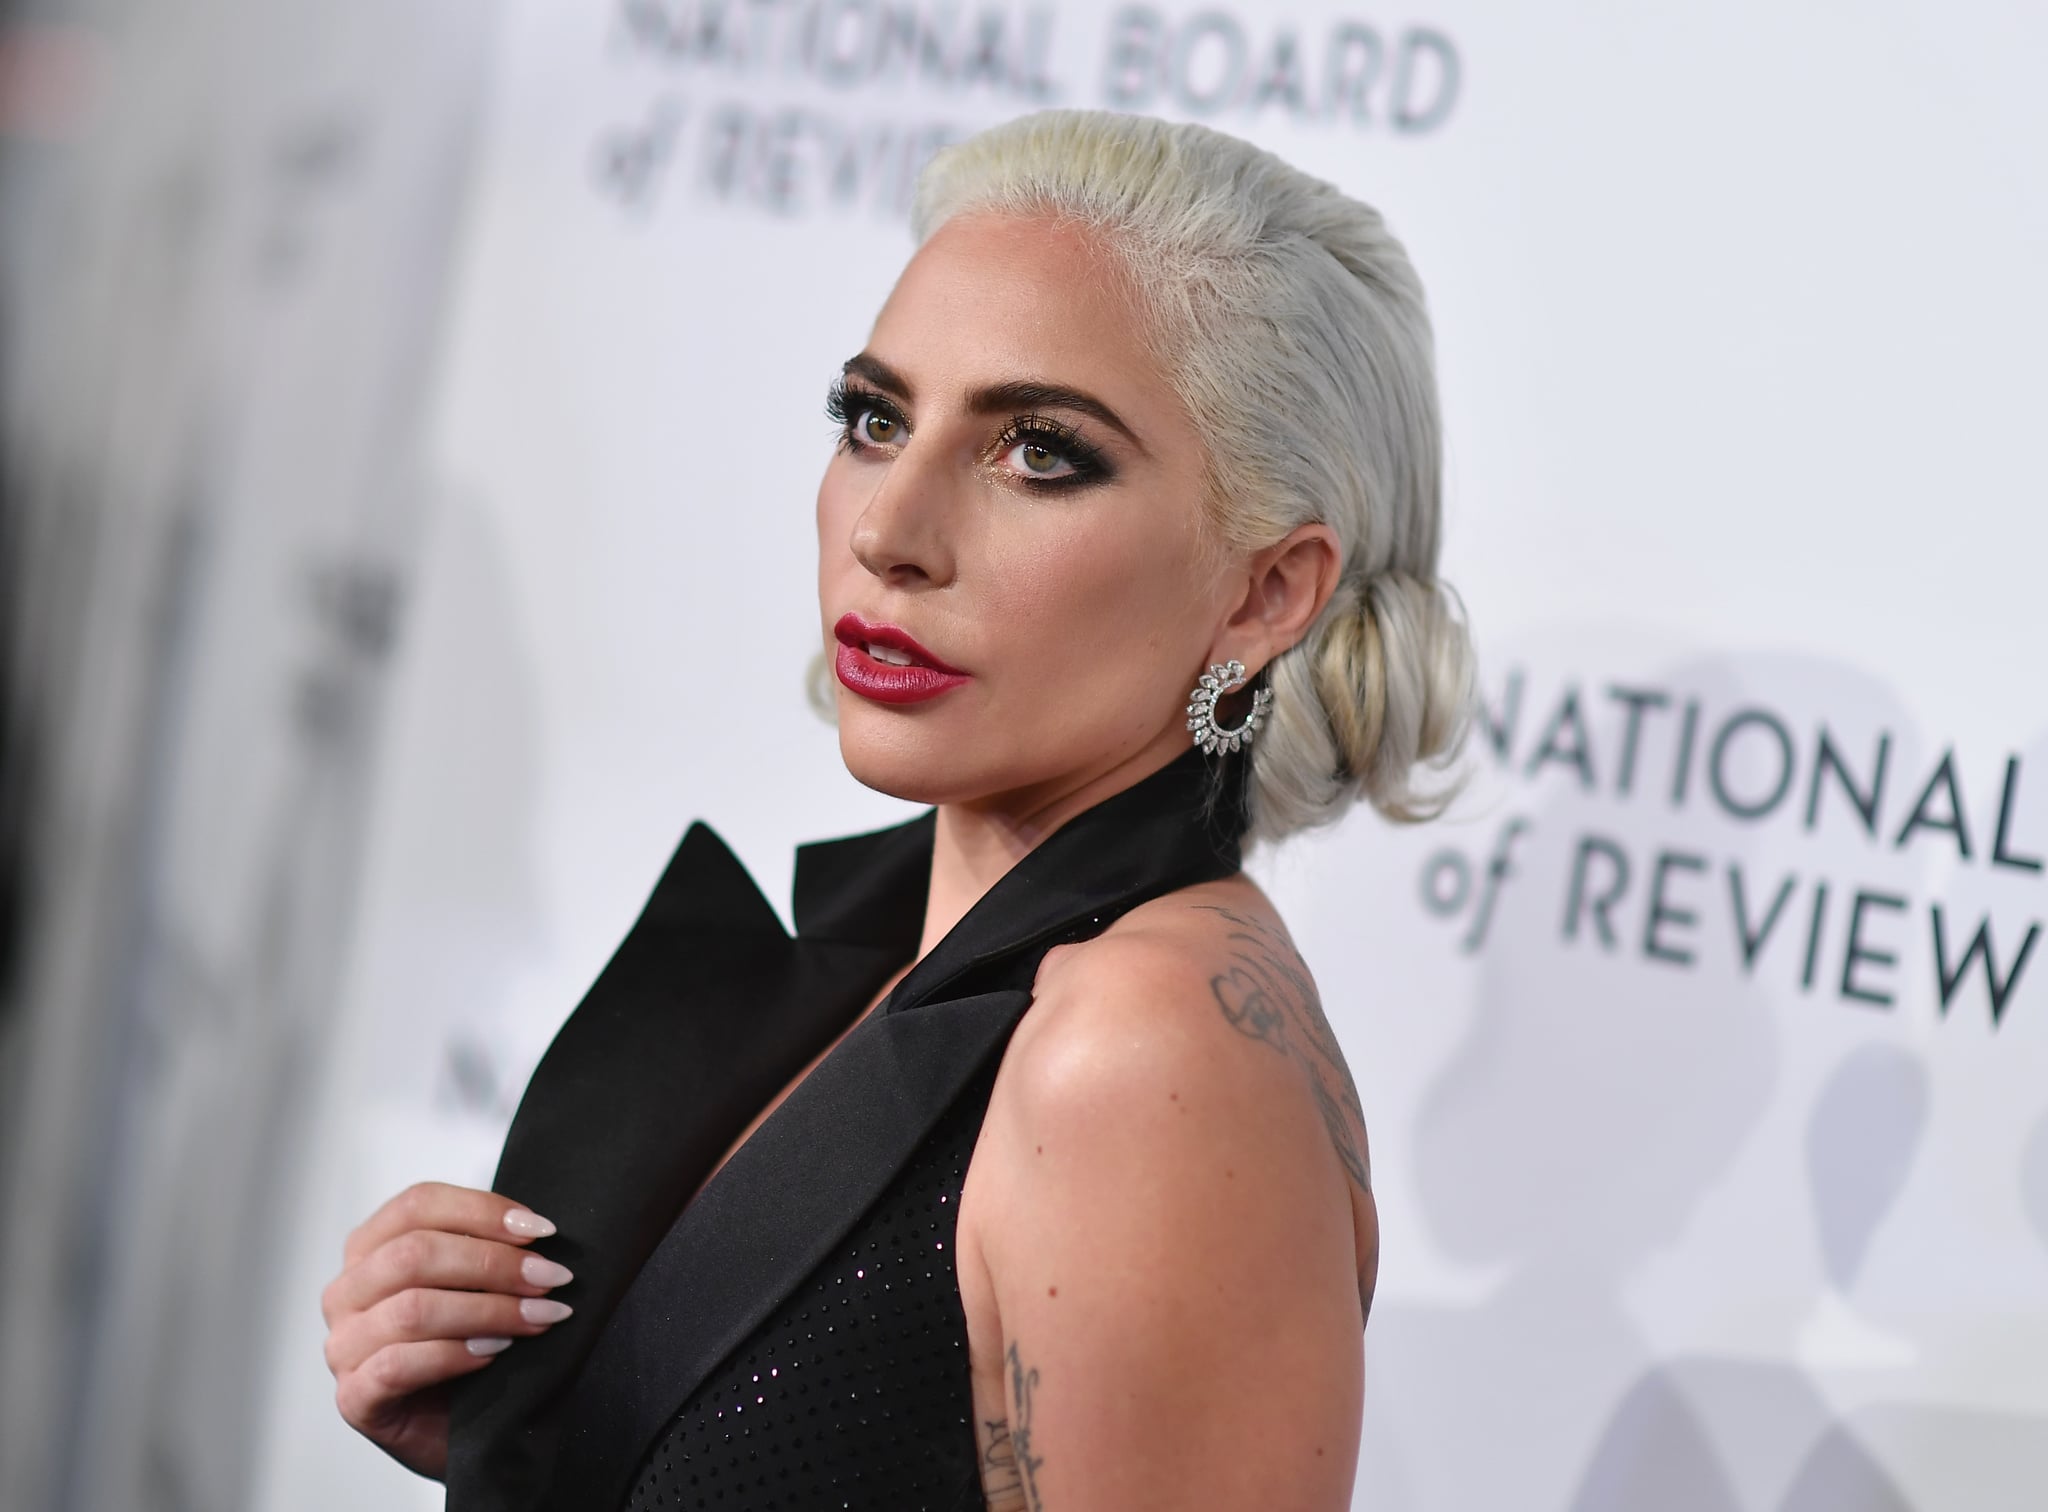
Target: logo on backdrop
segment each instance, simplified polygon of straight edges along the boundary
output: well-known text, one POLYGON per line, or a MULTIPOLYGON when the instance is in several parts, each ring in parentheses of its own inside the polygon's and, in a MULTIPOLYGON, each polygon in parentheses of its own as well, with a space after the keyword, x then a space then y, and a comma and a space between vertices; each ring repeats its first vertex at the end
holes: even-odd
POLYGON ((1003 115, 1069 103, 1177 115, 1240 130, 1275 121, 1330 130, 1417 138, 1441 130, 1456 110, 1462 81, 1460 54, 1449 35, 1427 26, 1386 27, 1359 18, 1305 26, 1257 7, 1211 7, 1181 16, 1158 6, 893 4, 886 0, 620 0, 613 18, 611 53, 622 73, 654 71, 660 90, 633 122, 603 132, 595 150, 594 175, 599 192, 626 210, 646 213, 672 181, 695 198, 797 216, 839 209, 906 214, 915 174, 934 151, 1003 115), (903 115, 894 108, 912 99, 945 101, 944 118, 903 115), (861 98, 884 109, 858 110, 861 98))
POLYGON ((1781 984, 1876 1010, 1931 1000, 1940 1019, 1967 1004, 2000 1025, 2017 998, 2043 929, 2038 883, 2044 881, 2044 813, 2025 813, 2025 757, 2005 756, 1995 791, 1964 795, 1964 762, 1952 744, 1912 764, 1890 728, 1850 738, 1819 718, 1757 702, 1717 703, 1679 688, 1566 679, 1540 687, 1518 667, 1483 716, 1483 740, 1505 775, 1518 785, 1561 784, 1569 835, 1541 835, 1552 815, 1515 813, 1501 821, 1483 855, 1444 847, 1425 860, 1419 880, 1422 906, 1438 918, 1459 924, 1458 949, 1484 951, 1501 901, 1511 887, 1539 888, 1562 946, 1691 970, 1714 955, 1748 979, 1770 974, 1781 984), (1858 876, 1840 863, 1844 854, 1863 855, 1865 871, 1941 867, 1951 892, 1969 891, 1981 901, 1968 907, 1920 888, 1858 876), (1762 830, 1805 852, 1806 865, 1759 861, 1752 837, 1762 830), (1671 820, 1684 840, 1668 844, 1640 837, 1645 812, 1671 820), (2021 907, 1987 906, 1992 893, 2021 907))

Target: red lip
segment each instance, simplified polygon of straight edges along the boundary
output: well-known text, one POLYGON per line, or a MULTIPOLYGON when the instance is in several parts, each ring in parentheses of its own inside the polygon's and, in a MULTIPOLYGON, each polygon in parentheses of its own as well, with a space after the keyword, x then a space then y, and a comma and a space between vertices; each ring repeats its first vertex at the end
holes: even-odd
POLYGON ((940 660, 905 631, 892 625, 868 622, 854 612, 842 616, 833 629, 840 644, 835 660, 835 673, 842 684, 856 694, 880 703, 903 704, 922 702, 966 683, 972 676, 940 660), (870 656, 865 648, 870 645, 897 651, 912 658, 910 666, 882 661, 870 656))

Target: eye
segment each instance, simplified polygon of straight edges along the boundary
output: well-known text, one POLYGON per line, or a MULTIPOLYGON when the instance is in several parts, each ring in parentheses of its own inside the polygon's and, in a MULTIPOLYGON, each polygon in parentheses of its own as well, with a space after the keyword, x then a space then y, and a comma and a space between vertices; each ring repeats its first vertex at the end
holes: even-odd
POLYGON ((843 451, 856 454, 903 445, 909 428, 900 410, 881 394, 849 386, 842 378, 834 383, 827 393, 826 414, 839 428, 838 446, 843 451))
POLYGON ((1077 475, 1078 469, 1054 444, 1042 438, 1022 440, 1010 448, 1002 459, 1016 471, 1035 478, 1057 478, 1077 475))
POLYGON ((1075 427, 1042 415, 1028 415, 1012 421, 993 444, 987 458, 1009 476, 1026 481, 1032 487, 1079 487, 1111 477, 1111 469, 1098 452, 1083 440, 1075 427))

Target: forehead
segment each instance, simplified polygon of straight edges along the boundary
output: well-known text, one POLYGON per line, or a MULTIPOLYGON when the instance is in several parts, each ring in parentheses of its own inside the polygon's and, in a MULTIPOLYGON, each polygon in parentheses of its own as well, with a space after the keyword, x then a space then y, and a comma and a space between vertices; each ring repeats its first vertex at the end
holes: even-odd
POLYGON ((912 378, 920 388, 1023 378, 1048 380, 1096 390, 1116 389, 1122 402, 1145 411, 1174 401, 1147 345, 1142 311, 1130 292, 1122 266, 1094 232, 1044 219, 973 213, 944 223, 913 255, 875 321, 869 349, 912 378))

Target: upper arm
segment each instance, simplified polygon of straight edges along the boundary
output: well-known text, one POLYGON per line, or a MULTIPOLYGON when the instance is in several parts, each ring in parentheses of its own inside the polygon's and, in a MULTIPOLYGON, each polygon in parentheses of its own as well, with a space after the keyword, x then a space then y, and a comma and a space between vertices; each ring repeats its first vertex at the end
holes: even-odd
POLYGON ((1033 1511, 1196 1505, 1215 1508, 1304 1509, 1348 1506, 1362 1395, 1362 1339, 1354 1237, 1342 1163, 1291 1058, 1234 1032, 1220 1017, 1207 967, 1185 955, 1104 941, 1033 1007, 1038 1029, 1007 1056, 984 1130, 1000 1187, 984 1205, 980 1243, 1002 1327, 1010 1438, 1033 1511))

